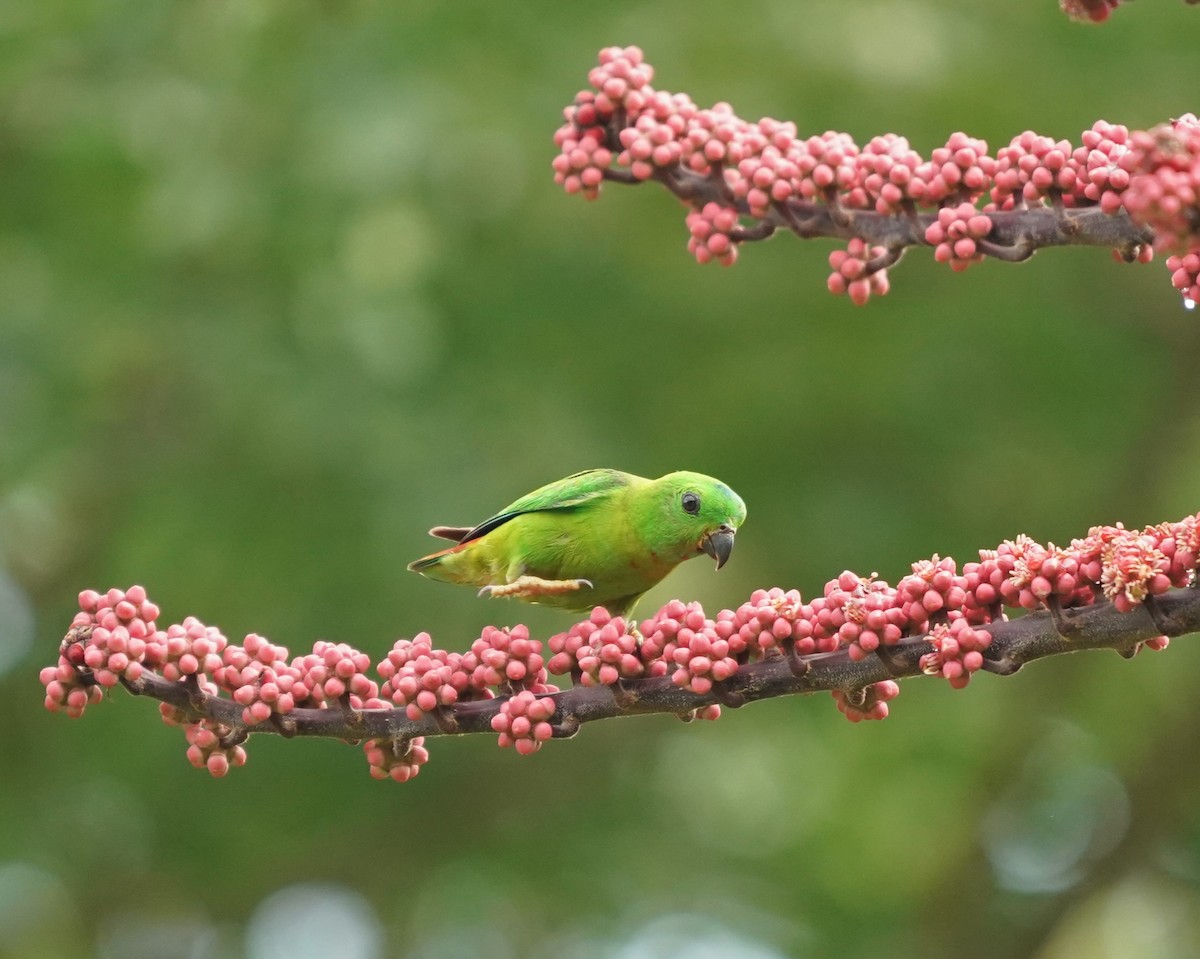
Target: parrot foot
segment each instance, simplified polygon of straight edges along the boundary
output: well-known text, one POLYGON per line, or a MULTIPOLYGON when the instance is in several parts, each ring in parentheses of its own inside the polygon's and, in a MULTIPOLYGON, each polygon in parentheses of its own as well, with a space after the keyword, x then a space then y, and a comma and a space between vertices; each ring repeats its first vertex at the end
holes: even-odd
POLYGON ((486 585, 480 589, 478 595, 482 597, 533 599, 576 591, 585 588, 593 588, 592 581, 585 579, 561 580, 547 580, 536 576, 522 575, 510 583, 497 585, 486 585))

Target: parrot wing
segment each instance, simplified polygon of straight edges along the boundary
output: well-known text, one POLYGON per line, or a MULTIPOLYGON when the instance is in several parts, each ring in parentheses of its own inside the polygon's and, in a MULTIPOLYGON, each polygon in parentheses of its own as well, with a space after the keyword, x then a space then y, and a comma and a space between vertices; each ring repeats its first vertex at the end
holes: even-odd
POLYGON ((546 485, 522 497, 497 514, 464 533, 459 540, 460 545, 481 537, 521 514, 571 508, 606 496, 629 485, 631 476, 616 470, 606 469, 594 469, 577 473, 546 485))

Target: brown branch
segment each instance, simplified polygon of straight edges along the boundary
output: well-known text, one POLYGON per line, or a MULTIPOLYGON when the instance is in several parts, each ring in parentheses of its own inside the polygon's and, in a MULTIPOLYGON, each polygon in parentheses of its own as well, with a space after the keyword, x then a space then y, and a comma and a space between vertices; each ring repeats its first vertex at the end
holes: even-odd
MULTIPOLYGON (((699 263, 734 264, 743 245, 786 230, 803 239, 822 237, 846 242, 847 250, 830 253, 829 291, 861 305, 891 289, 887 269, 907 247, 931 247, 935 258, 958 272, 986 258, 1012 263, 1028 260, 1038 249, 1071 245, 1110 248, 1125 262, 1148 262, 1156 251, 1178 255, 1168 262, 1172 284, 1192 303, 1200 294, 1191 256, 1200 240, 1195 178, 1178 172, 1181 159, 1200 155, 1200 127, 1191 113, 1143 131, 1097 119, 1076 144, 1026 130, 991 154, 987 142, 957 131, 925 157, 894 133, 881 134, 860 147, 849 134, 832 130, 806 138, 792 123, 765 117, 753 122, 737 116, 727 102, 703 109, 686 95, 651 86, 654 72, 639 46, 605 47, 555 133, 554 179, 567 193, 597 200, 604 186, 656 181, 689 208, 687 249, 699 263)), ((1119 0, 1096 0, 1097 8, 1106 11, 1119 0)))
MULTIPOLYGON (((1027 259, 1039 248, 1057 246, 1094 246, 1130 251, 1154 242, 1154 231, 1134 223, 1124 210, 1109 215, 1097 207, 1071 208, 1046 206, 987 213, 994 226, 986 238, 987 255, 1014 263, 1027 259)), ((825 238, 844 239, 861 238, 871 245, 896 250, 911 246, 930 246, 925 237, 926 229, 937 220, 937 212, 892 215, 817 202, 793 200, 775 206, 760 222, 773 228, 742 229, 736 238, 741 242, 768 238, 776 227, 789 230, 802 239, 825 238)), ((719 175, 701 175, 679 166, 653 178, 682 201, 698 207, 709 201, 736 208, 741 215, 751 216, 746 200, 734 200, 719 175)), ((620 183, 641 182, 619 170, 605 171, 605 178, 620 183)))
MULTIPOLYGON (((798 664, 785 654, 741 666, 733 676, 703 696, 678 687, 668 678, 626 679, 617 687, 578 686, 550 695, 556 703, 556 737, 571 736, 584 723, 621 716, 667 712, 683 716, 713 704, 732 706, 780 696, 836 690, 853 693, 880 681, 922 675, 919 660, 934 647, 919 636, 889 647, 886 657, 874 655, 855 662, 846 650, 800 657, 798 664)), ((206 719, 228 728, 233 736, 254 733, 325 737, 349 741, 492 733, 491 721, 507 697, 459 703, 441 713, 411 721, 402 709, 297 709, 288 714, 286 728, 269 723, 247 726, 242 717, 242 707, 228 698, 198 692, 195 686, 148 672, 135 681, 121 680, 129 692, 167 702, 193 720, 206 719)), ((985 670, 1006 676, 1033 660, 1082 650, 1108 648, 1128 655, 1138 644, 1160 635, 1179 636, 1200 630, 1200 587, 1174 590, 1155 598, 1154 616, 1143 606, 1123 614, 1106 602, 1059 612, 1060 622, 1070 625, 1068 635, 1059 632, 1054 614, 1046 610, 981 627, 991 633, 993 639, 985 654, 985 670)))

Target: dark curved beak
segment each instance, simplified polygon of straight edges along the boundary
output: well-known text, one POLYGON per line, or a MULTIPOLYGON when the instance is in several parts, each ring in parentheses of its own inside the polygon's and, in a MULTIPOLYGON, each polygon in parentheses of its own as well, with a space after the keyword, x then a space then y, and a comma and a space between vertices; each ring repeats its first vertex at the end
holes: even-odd
POLYGON ((698 546, 699 550, 714 558, 718 570, 728 561, 734 545, 735 531, 733 527, 723 524, 716 530, 706 535, 698 546))

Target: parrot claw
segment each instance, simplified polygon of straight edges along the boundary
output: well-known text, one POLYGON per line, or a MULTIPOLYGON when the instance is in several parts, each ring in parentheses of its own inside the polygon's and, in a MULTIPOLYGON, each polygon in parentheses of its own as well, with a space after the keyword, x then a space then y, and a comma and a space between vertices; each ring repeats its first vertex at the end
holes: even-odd
POLYGON ((510 583, 495 585, 485 585, 477 592, 480 597, 502 598, 509 597, 536 601, 540 597, 552 596, 587 588, 594 588, 593 583, 588 579, 548 580, 535 576, 523 575, 510 583))

